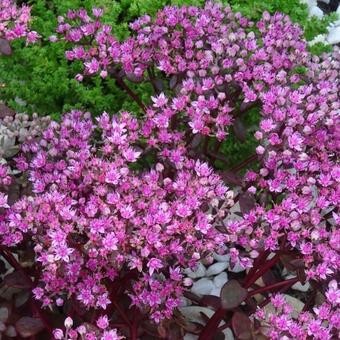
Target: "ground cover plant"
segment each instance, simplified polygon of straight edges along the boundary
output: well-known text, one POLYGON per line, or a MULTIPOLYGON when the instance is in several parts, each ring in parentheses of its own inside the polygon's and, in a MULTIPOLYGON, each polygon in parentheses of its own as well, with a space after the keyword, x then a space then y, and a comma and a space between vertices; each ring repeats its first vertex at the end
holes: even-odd
MULTIPOLYGON (((284 14, 264 12, 254 21, 220 3, 208 2, 203 6, 166 6, 152 17, 146 14, 131 22, 129 36, 119 37, 100 7, 71 9, 66 15, 57 17, 55 31, 50 38, 51 46, 63 46, 66 70, 80 84, 111 83, 132 103, 130 109, 114 104, 116 91, 111 93, 112 105, 104 112, 92 114, 75 106, 57 120, 17 114, 3 104, 2 138, 0 246, 2 280, 1 284, 0 327, 3 337, 73 339, 187 339, 194 336, 200 340, 225 338, 248 339, 336 339, 339 335, 339 214, 339 82, 340 54, 338 49, 318 57, 308 51, 302 28, 284 14), (201 265, 208 265, 212 276, 218 266, 228 277, 217 295, 198 292, 198 272, 201 265), (199 320, 188 317, 182 305, 188 303, 199 312, 199 320), (309 285, 307 290, 296 293, 292 287, 297 284, 309 285), (227 265, 218 261, 227 256, 227 265), (239 152, 247 141, 246 151, 239 152)), ((17 6, 11 1, 2 1, 2 32, 16 25, 18 13, 25 12, 21 35, 33 42, 44 34, 29 30, 29 8, 17 6)))
MULTIPOLYGON (((74 1, 58 0, 54 1, 38 0, 25 1, 30 4, 33 17, 31 21, 32 30, 39 32, 41 39, 35 44, 31 44, 25 48, 22 40, 12 41, 12 56, 1 56, 0 61, 1 84, 0 91, 1 99, 11 108, 18 112, 35 113, 42 115, 48 114, 55 119, 60 119, 60 114, 75 108, 82 110, 88 110, 94 115, 98 115, 105 111, 116 112, 123 110, 136 113, 137 109, 136 103, 129 100, 125 92, 121 90, 113 80, 108 78, 103 80, 98 76, 78 83, 73 76, 78 73, 80 65, 74 62, 71 68, 64 56, 67 46, 62 40, 57 43, 50 41, 50 37, 54 34, 58 16, 63 15, 70 9, 76 9, 83 7, 90 11, 92 7, 104 7, 104 21, 112 27, 116 37, 120 42, 132 33, 129 24, 140 16, 146 14, 154 16, 159 9, 166 5, 183 5, 202 6, 205 1, 179 0, 109 1, 98 0, 74 1)), ((307 39, 311 40, 320 33, 324 33, 329 22, 335 19, 333 15, 326 16, 322 20, 308 17, 307 7, 298 0, 291 0, 255 1, 229 1, 235 12, 239 11, 244 15, 255 21, 259 20, 263 12, 267 11, 273 14, 277 11, 290 15, 293 21, 299 23, 303 28, 307 39)), ((232 164, 236 166, 240 160, 249 156, 253 143, 248 137, 245 145, 238 145, 238 152, 234 151, 235 139, 232 137, 223 144, 222 150, 230 154, 229 158, 232 164)), ((130 84, 145 103, 149 103, 152 92, 152 87, 147 85, 137 86, 130 84)), ((252 130, 257 122, 258 110, 254 109, 255 113, 246 121, 252 130)), ((328 45, 317 44, 312 47, 314 53, 330 49, 328 45)))

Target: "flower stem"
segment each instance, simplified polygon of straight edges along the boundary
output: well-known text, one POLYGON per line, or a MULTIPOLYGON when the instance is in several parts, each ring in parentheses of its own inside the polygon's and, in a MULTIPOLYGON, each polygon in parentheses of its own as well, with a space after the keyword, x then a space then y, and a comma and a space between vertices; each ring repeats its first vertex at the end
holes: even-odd
POLYGON ((254 275, 248 278, 244 285, 244 288, 249 288, 252 284, 256 282, 256 280, 262 276, 265 273, 278 262, 280 258, 278 253, 272 259, 263 264, 263 265, 258 271, 254 273, 254 275))
MULTIPOLYGON (((8 249, 2 246, 0 246, 0 252, 1 254, 5 259, 13 268, 22 273, 25 280, 33 289, 34 285, 34 284, 32 280, 13 255, 8 249)), ((39 318, 42 322, 49 333, 52 334, 53 330, 43 312, 38 304, 34 299, 35 298, 31 298, 30 301, 31 308, 34 313, 38 315, 39 318)))
POLYGON ((137 104, 144 112, 146 112, 146 108, 144 104, 140 99, 136 93, 126 84, 122 78, 117 75, 114 75, 114 79, 115 79, 119 87, 125 91, 137 104))
POLYGON ((291 286, 298 282, 300 280, 296 277, 290 279, 275 283, 275 284, 270 285, 253 290, 248 293, 248 297, 255 296, 253 295, 259 294, 270 291, 274 289, 280 288, 283 286, 291 286))
POLYGON ((208 322, 201 333, 198 339, 199 340, 212 340, 220 322, 223 318, 226 312, 226 310, 222 308, 219 308, 209 320, 208 322))

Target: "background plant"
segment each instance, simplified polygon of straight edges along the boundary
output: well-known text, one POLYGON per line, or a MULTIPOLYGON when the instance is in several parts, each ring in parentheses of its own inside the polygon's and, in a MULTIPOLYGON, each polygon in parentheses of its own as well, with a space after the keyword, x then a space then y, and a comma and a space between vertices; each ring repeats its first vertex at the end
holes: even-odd
MULTIPOLYGON (((144 13, 155 15, 156 11, 166 5, 202 5, 204 1, 142 1, 116 1, 98 2, 92 0, 82 1, 49 1, 37 0, 28 2, 33 5, 33 27, 42 37, 39 43, 26 48, 22 48, 22 43, 18 41, 13 44, 13 54, 9 57, 2 57, 0 61, 1 79, 3 85, 0 90, 1 98, 12 108, 20 112, 30 113, 35 112, 43 116, 47 111, 55 119, 59 119, 61 112, 66 112, 73 108, 88 110, 95 115, 99 114, 104 111, 116 112, 122 109, 134 112, 138 109, 135 103, 127 100, 126 94, 122 91, 114 80, 103 80, 98 77, 91 78, 81 83, 74 80, 74 75, 80 71, 80 64, 69 65, 64 56, 66 48, 64 42, 51 43, 48 38, 54 34, 58 15, 64 15, 68 9, 84 7, 89 10, 94 6, 101 5, 104 9, 104 21, 112 26, 116 37, 120 40, 130 35, 128 23, 144 13)), ((298 0, 286 1, 234 1, 230 2, 235 11, 239 11, 254 20, 258 20, 265 9, 272 13, 279 11, 290 15, 293 21, 300 23, 304 29, 307 38, 311 39, 319 33, 323 33, 332 17, 327 16, 321 21, 315 18, 308 18, 306 6, 301 4, 298 0)), ((247 138, 241 143, 234 144, 237 138, 232 137, 222 148, 224 156, 228 154, 232 165, 236 165, 244 156, 251 156, 252 142, 247 138), (233 152, 236 144, 239 152, 233 152)), ((136 90, 144 102, 148 102, 152 92, 151 87, 147 85, 137 87, 133 84, 129 85, 136 90)), ((254 109, 254 114, 246 123, 252 128, 257 121, 258 111, 254 109)), ((320 45, 313 47, 316 51, 320 51, 320 45)))
MULTIPOLYGON (((67 41, 67 59, 79 65, 78 81, 85 81, 97 74, 104 79, 114 79, 136 105, 135 116, 125 112, 111 118, 104 112, 94 124, 90 114, 75 111, 63 116, 61 123, 51 122, 41 138, 22 146, 23 155, 16 159, 18 171, 27 172, 33 192, 11 205, 3 195, 2 255, 16 271, 6 278, 8 288, 16 285, 15 274, 20 276, 28 291, 34 287, 35 297, 51 307, 56 316, 72 315, 64 323, 66 330, 56 329, 53 334, 58 339, 69 336, 76 338, 87 333, 94 338, 104 332, 110 332, 111 338, 119 338, 115 329, 107 331, 108 324, 133 339, 147 335, 180 338, 186 332, 197 334, 202 339, 208 339, 229 327, 241 338, 332 338, 338 334, 337 310, 339 295, 335 278, 338 271, 338 167, 336 160, 338 141, 339 99, 338 94, 339 52, 314 58, 308 51, 300 28, 283 15, 265 13, 255 26, 249 19, 208 2, 203 9, 167 7, 153 19, 146 15, 131 24, 134 34, 120 44, 111 36, 112 31, 100 21, 100 9, 94 9, 92 15, 83 10, 68 12, 67 17, 58 19, 58 34, 67 41), (239 264, 247 270, 231 279, 222 289, 220 297, 198 296, 184 290, 193 282, 182 275, 185 266, 194 270, 200 259, 211 263, 213 251, 229 253, 231 265, 239 264), (246 138, 247 131, 242 122, 256 108, 261 113, 254 137, 258 142, 255 153, 232 168, 216 175, 217 161, 232 165, 220 151, 231 129, 240 140, 246 138), (210 306, 215 312, 203 327, 183 320, 177 310, 182 293, 197 306, 210 306), (308 280, 313 285, 311 299, 302 294, 303 308, 297 312, 285 301, 285 296, 271 294, 289 292, 292 285, 308 280), (20 254, 17 243, 26 254, 32 248, 42 265, 38 267, 33 261, 27 270, 13 254, 20 254), (146 103, 139 95, 144 83, 152 89, 153 94, 146 103), (228 219, 229 205, 239 203, 238 219, 228 219), (236 195, 228 194, 221 179, 235 187, 236 195), (131 300, 134 306, 129 316, 126 311, 131 300), (294 276, 288 279, 283 273, 283 267, 294 276), (265 310, 271 304, 276 312, 265 310), (238 173, 247 170, 244 179, 238 173), (150 317, 158 326, 147 321, 150 317)), ((43 317, 39 303, 32 299, 28 312, 35 333, 44 328, 51 332, 53 327, 51 320, 43 317)), ((8 173, 3 171, 4 185, 8 184, 8 173)), ((4 305, 5 315, 10 314, 8 305, 4 305)))

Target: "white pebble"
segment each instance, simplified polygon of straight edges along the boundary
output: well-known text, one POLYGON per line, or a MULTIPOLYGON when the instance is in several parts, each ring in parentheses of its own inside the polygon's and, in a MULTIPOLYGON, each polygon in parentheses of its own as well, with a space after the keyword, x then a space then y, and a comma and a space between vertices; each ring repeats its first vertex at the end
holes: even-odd
POLYGON ((199 278, 205 276, 206 272, 206 269, 202 263, 199 263, 198 268, 194 271, 193 271, 189 268, 185 269, 184 272, 187 276, 194 279, 195 278, 199 278))
POLYGON ((336 26, 338 27, 331 28, 327 37, 327 42, 330 44, 336 44, 340 42, 340 26, 336 26))
POLYGON ((319 19, 322 19, 324 15, 323 11, 317 6, 312 6, 309 10, 309 15, 311 16, 315 16, 319 19))
POLYGON ((218 262, 210 266, 209 267, 206 272, 206 276, 211 276, 216 275, 222 272, 228 267, 228 263, 224 262, 218 262))
POLYGON ((221 273, 215 277, 213 281, 216 287, 220 288, 221 287, 228 281, 228 276, 226 272, 223 272, 221 273))
POLYGON ((212 281, 206 278, 203 278, 195 282, 194 283, 191 289, 192 292, 196 294, 205 295, 209 295, 211 291, 215 288, 215 286, 212 281))
POLYGON ((233 340, 235 339, 232 331, 230 328, 228 328, 223 331, 223 332, 225 336, 225 340, 233 340))
POLYGON ((308 282, 304 283, 306 284, 302 284, 299 282, 295 284, 292 287, 292 289, 297 290, 302 292, 306 292, 308 291, 310 287, 310 283, 308 282))
POLYGON ((229 262, 230 258, 230 255, 229 254, 225 255, 220 255, 216 253, 214 253, 213 256, 214 259, 219 262, 229 262))
MULTIPOLYGON (((306 292, 308 291, 310 287, 310 283, 307 281, 306 280, 305 284, 301 284, 300 282, 295 283, 292 287, 292 289, 297 290, 302 292, 306 292)), ((286 279, 290 279, 296 277, 292 275, 288 275, 286 278, 286 279)))
POLYGON ((215 296, 220 297, 221 289, 221 287, 217 288, 219 287, 215 287, 210 293, 210 295, 214 295, 215 296))
POLYGON ((244 271, 245 269, 244 267, 240 265, 239 260, 234 266, 230 265, 230 271, 236 273, 244 271))

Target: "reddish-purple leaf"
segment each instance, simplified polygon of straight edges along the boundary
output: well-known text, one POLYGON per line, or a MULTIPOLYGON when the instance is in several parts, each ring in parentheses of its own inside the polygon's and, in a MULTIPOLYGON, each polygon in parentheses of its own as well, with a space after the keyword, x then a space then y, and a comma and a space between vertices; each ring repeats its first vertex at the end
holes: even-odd
POLYGON ((233 129, 236 136, 239 140, 244 142, 246 139, 247 131, 245 126, 240 118, 236 118, 233 125, 233 129))
POLYGON ((240 208, 242 213, 245 214, 247 213, 255 207, 256 202, 254 197, 251 193, 247 192, 245 192, 241 194, 239 200, 240 208))
POLYGON ((5 262, 0 259, 0 274, 4 274, 7 270, 5 263, 5 262))
POLYGON ((130 81, 134 83, 141 83, 144 79, 144 77, 142 76, 138 76, 133 73, 127 73, 126 76, 126 78, 130 81))
POLYGON ((221 170, 220 175, 221 177, 225 183, 233 185, 238 185, 238 186, 242 185, 242 177, 238 175, 234 172, 226 170, 222 171, 221 170))
POLYGON ((169 81, 169 86, 170 90, 173 90, 177 84, 178 80, 178 76, 177 75, 173 75, 173 77, 172 75, 169 81))
POLYGON ((15 115, 15 111, 10 108, 4 104, 2 103, 0 103, 0 119, 2 119, 6 117, 7 116, 13 116, 15 115))
POLYGON ((201 135, 197 134, 193 137, 193 138, 190 144, 190 148, 194 149, 199 146, 203 139, 201 135))
POLYGON ((32 287, 31 286, 24 274, 19 271, 15 271, 15 272, 9 274, 4 277, 4 284, 12 288, 20 288, 24 289, 32 287))
POLYGON ((222 308, 229 310, 238 307, 246 298, 248 293, 246 289, 241 286, 237 280, 230 280, 222 287, 221 294, 221 302, 222 308))
POLYGON ((206 295, 202 297, 201 302, 203 305, 212 307, 213 308, 216 310, 220 308, 221 304, 221 298, 213 295, 206 295))
POLYGON ((298 278, 301 283, 304 283, 305 282, 307 277, 306 278, 306 273, 304 268, 302 269, 303 268, 298 268, 296 272, 298 278))
POLYGON ((232 328, 237 338, 237 339, 244 340, 249 340, 253 339, 252 331, 251 326, 251 322, 248 316, 245 314, 241 312, 235 312, 232 318, 232 328))
POLYGON ((12 307, 10 303, 2 303, 0 306, 0 322, 5 323, 8 319, 10 316, 12 309, 12 307))
POLYGON ((0 55, 4 55, 9 56, 12 54, 12 50, 10 44, 8 40, 1 38, 0 39, 0 55))
POLYGON ((274 284, 279 281, 277 279, 271 270, 270 270, 268 271, 267 272, 263 274, 262 279, 263 277, 263 283, 264 281, 265 285, 269 285, 274 284))
POLYGON ((160 92, 162 92, 164 89, 164 85, 162 80, 160 79, 156 79, 154 82, 156 89, 160 92))
POLYGON ((213 340, 225 340, 225 334, 221 331, 219 331, 213 335, 213 340))
POLYGON ((171 340, 175 340, 182 339, 183 337, 182 330, 181 328, 177 323, 173 322, 168 326, 167 331, 167 339, 171 340))
POLYGON ((295 259, 294 259, 290 261, 290 264, 296 269, 303 269, 305 268, 305 264, 303 259, 299 258, 295 259))
POLYGON ((296 271, 299 269, 304 269, 305 267, 305 265, 303 259, 299 258, 298 259, 295 255, 289 254, 282 254, 281 253, 280 258, 284 266, 290 271, 296 271))
POLYGON ((15 323, 15 327, 20 336, 24 338, 30 337, 35 335, 42 331, 44 328, 44 326, 41 320, 36 318, 28 317, 22 317, 15 323))

